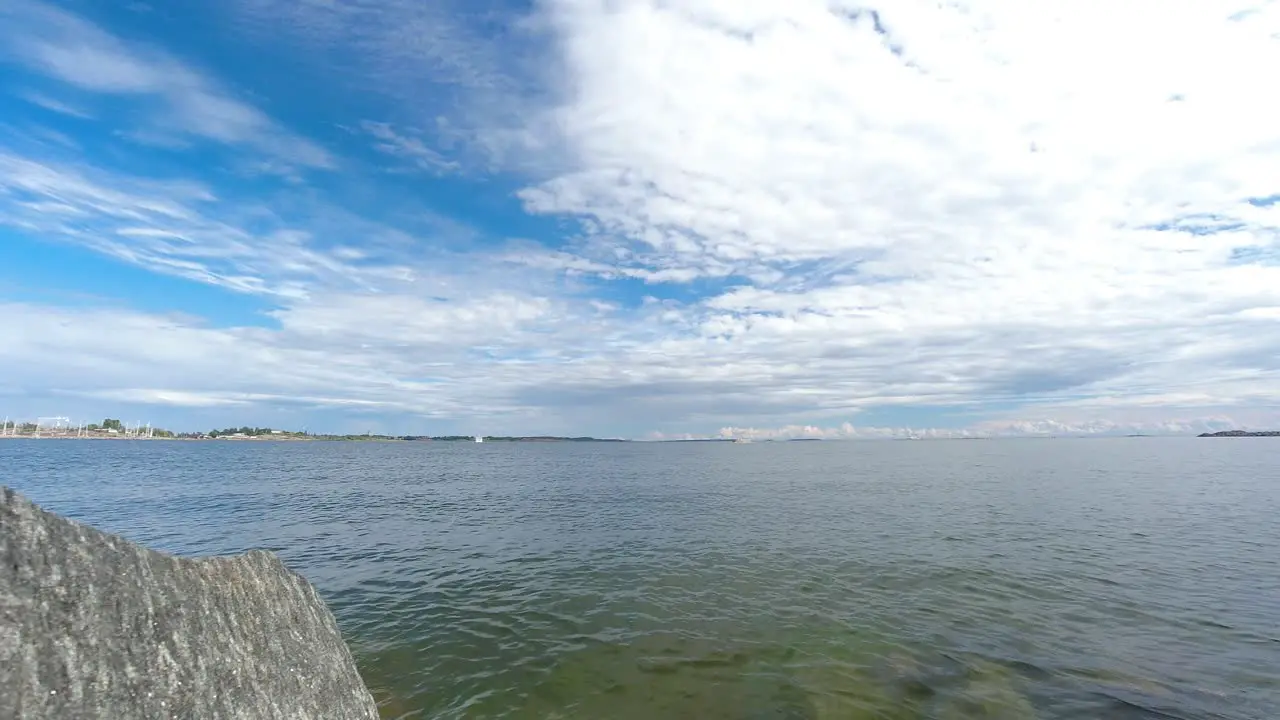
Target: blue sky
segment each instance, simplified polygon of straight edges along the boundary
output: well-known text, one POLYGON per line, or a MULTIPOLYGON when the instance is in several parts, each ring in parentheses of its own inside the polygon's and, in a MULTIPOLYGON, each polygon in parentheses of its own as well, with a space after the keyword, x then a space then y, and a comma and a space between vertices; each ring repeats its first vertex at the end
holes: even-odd
POLYGON ((0 363, 0 416, 130 417, 182 429, 246 423, 338 431, 592 434, 624 437, 745 436, 762 437, 1167 432, 1280 425, 1280 112, 1257 88, 1260 68, 1280 65, 1280 3, 1110 5, 894 2, 867 14, 840 0, 790 2, 544 0, 539 3, 277 0, 106 3, 11 0, 0 7, 0 363))

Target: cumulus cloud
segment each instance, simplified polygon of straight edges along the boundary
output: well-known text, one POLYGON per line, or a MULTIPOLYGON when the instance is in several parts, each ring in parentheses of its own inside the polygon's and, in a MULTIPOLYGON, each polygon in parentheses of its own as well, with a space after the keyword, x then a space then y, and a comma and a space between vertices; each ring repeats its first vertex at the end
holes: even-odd
POLYGON ((1248 199, 1276 191, 1268 157, 1277 152, 1273 108, 1241 78, 1240 68, 1270 66, 1280 50, 1256 28, 1208 4, 1186 5, 1169 12, 1110 13, 1103 24, 1085 3, 1062 13, 992 3, 984 14, 905 3, 879 14, 811 1, 794 3, 550 2, 563 64, 562 101, 547 110, 574 151, 577 167, 524 191, 531 210, 581 215, 612 235, 636 243, 635 263, 675 255, 695 266, 708 257, 734 265, 844 260, 865 279, 1000 280, 1029 273, 1098 270, 1121 265, 1157 271, 1199 266, 1202 256, 1182 260, 1150 249, 1140 236, 1118 246, 1110 238, 1195 216, 1229 217, 1242 231, 1231 240, 1204 243, 1210 255, 1261 242, 1255 232, 1274 229, 1274 214, 1257 212, 1248 199), (1144 52, 1135 58, 1131 40, 1141 28, 1144 52))
POLYGON ((636 275, 660 271, 743 278, 739 286, 702 303, 700 333, 767 364, 769 378, 859 407, 901 396, 918 403, 1098 396, 1112 404, 1148 404, 1153 393, 1178 394, 1190 404, 1275 403, 1277 357, 1273 315, 1280 302, 1280 209, 1264 200, 1276 193, 1280 114, 1254 87, 1250 70, 1280 64, 1275 11, 1240 14, 1218 4, 1032 7, 1010 3, 899 3, 876 12, 841 3, 583 2, 547 3, 563 73, 558 102, 544 109, 572 151, 573 165, 521 193, 530 211, 580 217, 596 236, 580 250, 591 262, 562 263, 579 271, 636 275), (1208 394, 1184 392, 1209 380, 1208 394))

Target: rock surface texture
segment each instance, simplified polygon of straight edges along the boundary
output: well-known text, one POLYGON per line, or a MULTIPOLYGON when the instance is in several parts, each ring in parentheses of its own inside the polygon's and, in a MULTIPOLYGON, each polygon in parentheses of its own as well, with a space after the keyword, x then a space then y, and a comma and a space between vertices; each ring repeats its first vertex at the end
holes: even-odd
POLYGON ((156 552, 43 510, 6 487, 0 489, 0 718, 26 720, 99 718, 204 720, 268 718, 354 720, 379 717, 372 697, 362 681, 332 615, 313 587, 269 552, 253 551, 236 557, 187 559, 156 552))

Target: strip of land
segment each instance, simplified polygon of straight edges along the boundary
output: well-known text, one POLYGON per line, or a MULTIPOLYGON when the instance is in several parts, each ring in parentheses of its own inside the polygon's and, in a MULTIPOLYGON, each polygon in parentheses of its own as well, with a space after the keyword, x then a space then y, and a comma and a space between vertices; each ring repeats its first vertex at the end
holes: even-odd
MULTIPOLYGON (((0 439, 65 440, 120 440, 213 441, 285 442, 328 441, 402 442, 476 442, 475 436, 398 436, 373 434, 343 435, 279 432, 259 434, 239 434, 174 433, 134 434, 116 433, 72 429, 68 431, 42 431, 18 430, 0 435, 0 439)), ((629 442, 621 439, 582 437, 536 436, 482 436, 482 442, 540 442, 544 443, 565 442, 629 442)))
POLYGON ((1249 431, 1234 430, 1230 431, 1224 431, 1212 433, 1202 433, 1197 437, 1280 437, 1280 431, 1249 431))

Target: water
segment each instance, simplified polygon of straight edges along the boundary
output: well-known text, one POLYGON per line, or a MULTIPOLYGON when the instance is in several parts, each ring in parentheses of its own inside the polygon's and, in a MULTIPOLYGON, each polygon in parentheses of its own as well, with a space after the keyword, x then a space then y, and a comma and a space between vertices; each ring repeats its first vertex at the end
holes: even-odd
POLYGON ((46 507, 169 552, 200 555, 269 547, 316 584, 330 603, 386 718, 1280 718, 1280 439, 1116 439, 999 441, 724 444, 485 444, 0 442, 0 479, 46 507))

